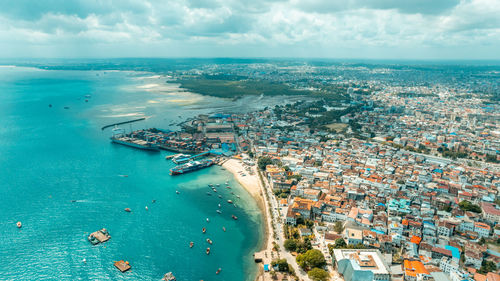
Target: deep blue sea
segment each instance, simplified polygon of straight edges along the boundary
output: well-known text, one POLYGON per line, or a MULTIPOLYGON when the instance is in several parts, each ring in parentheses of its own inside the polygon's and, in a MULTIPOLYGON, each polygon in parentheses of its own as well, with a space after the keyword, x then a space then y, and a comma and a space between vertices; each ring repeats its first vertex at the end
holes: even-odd
POLYGON ((254 97, 247 100, 230 101, 181 92, 172 84, 165 83, 165 78, 148 73, 108 71, 68 71, 13 67, 0 67, 0 280, 158 280, 167 272, 173 272, 178 280, 252 280, 257 267, 253 264, 252 255, 262 244, 262 218, 256 204, 247 192, 233 179, 232 175, 218 166, 176 177, 169 176, 168 171, 175 164, 165 159, 166 152, 152 153, 110 143, 108 130, 100 131, 103 125, 141 116, 151 117, 146 121, 124 126, 126 130, 153 127, 176 129, 174 124, 196 114, 220 111, 245 111, 262 107, 263 103, 254 97), (94 246, 87 241, 87 234, 104 227, 108 229, 112 238, 106 243, 94 246), (113 265, 113 261, 128 260, 132 267, 129 272, 121 273, 113 265), (206 195, 209 183, 222 184, 218 191, 223 197, 206 195), (213 240, 211 255, 205 255, 206 238, 213 240), (227 203, 227 199, 235 200, 237 208, 227 203), (223 187, 227 179, 233 188, 227 189, 223 187), (222 206, 222 215, 216 212, 219 202, 222 206), (22 221, 22 229, 16 227, 16 221, 22 221), (195 247, 189 248, 189 241, 195 241, 195 247), (214 274, 219 267, 223 269, 219 275, 214 274), (207 234, 202 234, 202 227, 207 227, 207 234), (231 218, 232 213, 239 217, 237 221, 231 218), (124 212, 124 208, 131 208, 131 213, 124 212))

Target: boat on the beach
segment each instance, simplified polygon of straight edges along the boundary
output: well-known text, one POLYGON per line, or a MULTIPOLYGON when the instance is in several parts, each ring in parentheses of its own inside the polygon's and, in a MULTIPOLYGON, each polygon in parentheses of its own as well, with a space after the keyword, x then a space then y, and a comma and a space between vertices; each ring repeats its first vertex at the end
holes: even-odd
POLYGON ((211 254, 210 253, 210 249, 211 248, 207 247, 206 252, 207 255, 211 254))
POLYGON ((207 238, 207 240, 206 238, 207 243, 212 244, 212 240, 207 238))

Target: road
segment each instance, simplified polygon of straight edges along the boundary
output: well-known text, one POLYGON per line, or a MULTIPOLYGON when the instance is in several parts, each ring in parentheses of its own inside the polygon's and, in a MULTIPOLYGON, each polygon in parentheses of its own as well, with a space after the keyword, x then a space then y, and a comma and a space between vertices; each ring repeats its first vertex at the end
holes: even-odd
MULTIPOLYGON (((293 268, 299 280, 306 281, 311 281, 306 272, 299 267, 296 261, 295 257, 285 250, 284 245, 285 237, 283 231, 283 223, 285 220, 285 214, 279 210, 278 202, 266 178, 261 174, 264 181, 264 186, 261 185, 262 191, 265 192, 268 196, 263 196, 266 208, 269 208, 268 199, 269 198, 271 205, 271 212, 270 216, 271 222, 274 227, 276 231, 277 241, 276 241, 279 246, 278 254, 280 258, 285 258, 290 266, 293 268)), ((269 231, 272 232, 272 227, 269 231)), ((260 171, 257 172, 260 173, 260 171)), ((268 213, 269 216, 269 210, 268 213)))

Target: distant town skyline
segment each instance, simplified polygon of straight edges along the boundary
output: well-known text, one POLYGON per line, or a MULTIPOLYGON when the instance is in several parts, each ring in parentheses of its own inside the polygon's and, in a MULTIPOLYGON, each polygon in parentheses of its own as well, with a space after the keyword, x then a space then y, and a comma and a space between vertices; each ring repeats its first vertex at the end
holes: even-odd
POLYGON ((289 57, 322 58, 401 59, 500 59, 500 16, 500 1, 490 0, 410 0, 406 1, 388 0, 313 0, 309 1, 287 0, 223 1, 209 0, 161 1, 124 0, 68 1, 59 0, 41 1, 20 0, 16 1, 0 0, 0 58, 101 58, 124 57, 289 57))

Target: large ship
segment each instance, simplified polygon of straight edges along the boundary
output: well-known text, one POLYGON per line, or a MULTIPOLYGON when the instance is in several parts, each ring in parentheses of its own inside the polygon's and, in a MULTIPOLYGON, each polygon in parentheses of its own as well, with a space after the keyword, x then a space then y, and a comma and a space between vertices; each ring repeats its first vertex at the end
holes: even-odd
POLYGON ((170 175, 178 175, 187 173, 201 169, 212 166, 215 162, 212 160, 201 160, 199 161, 191 161, 185 164, 177 166, 171 169, 170 170, 170 175))
POLYGON ((141 139, 129 137, 125 134, 123 129, 115 127, 113 130, 113 136, 110 138, 113 143, 115 143, 132 147, 144 150, 153 151, 160 151, 159 146, 153 143, 141 139))

